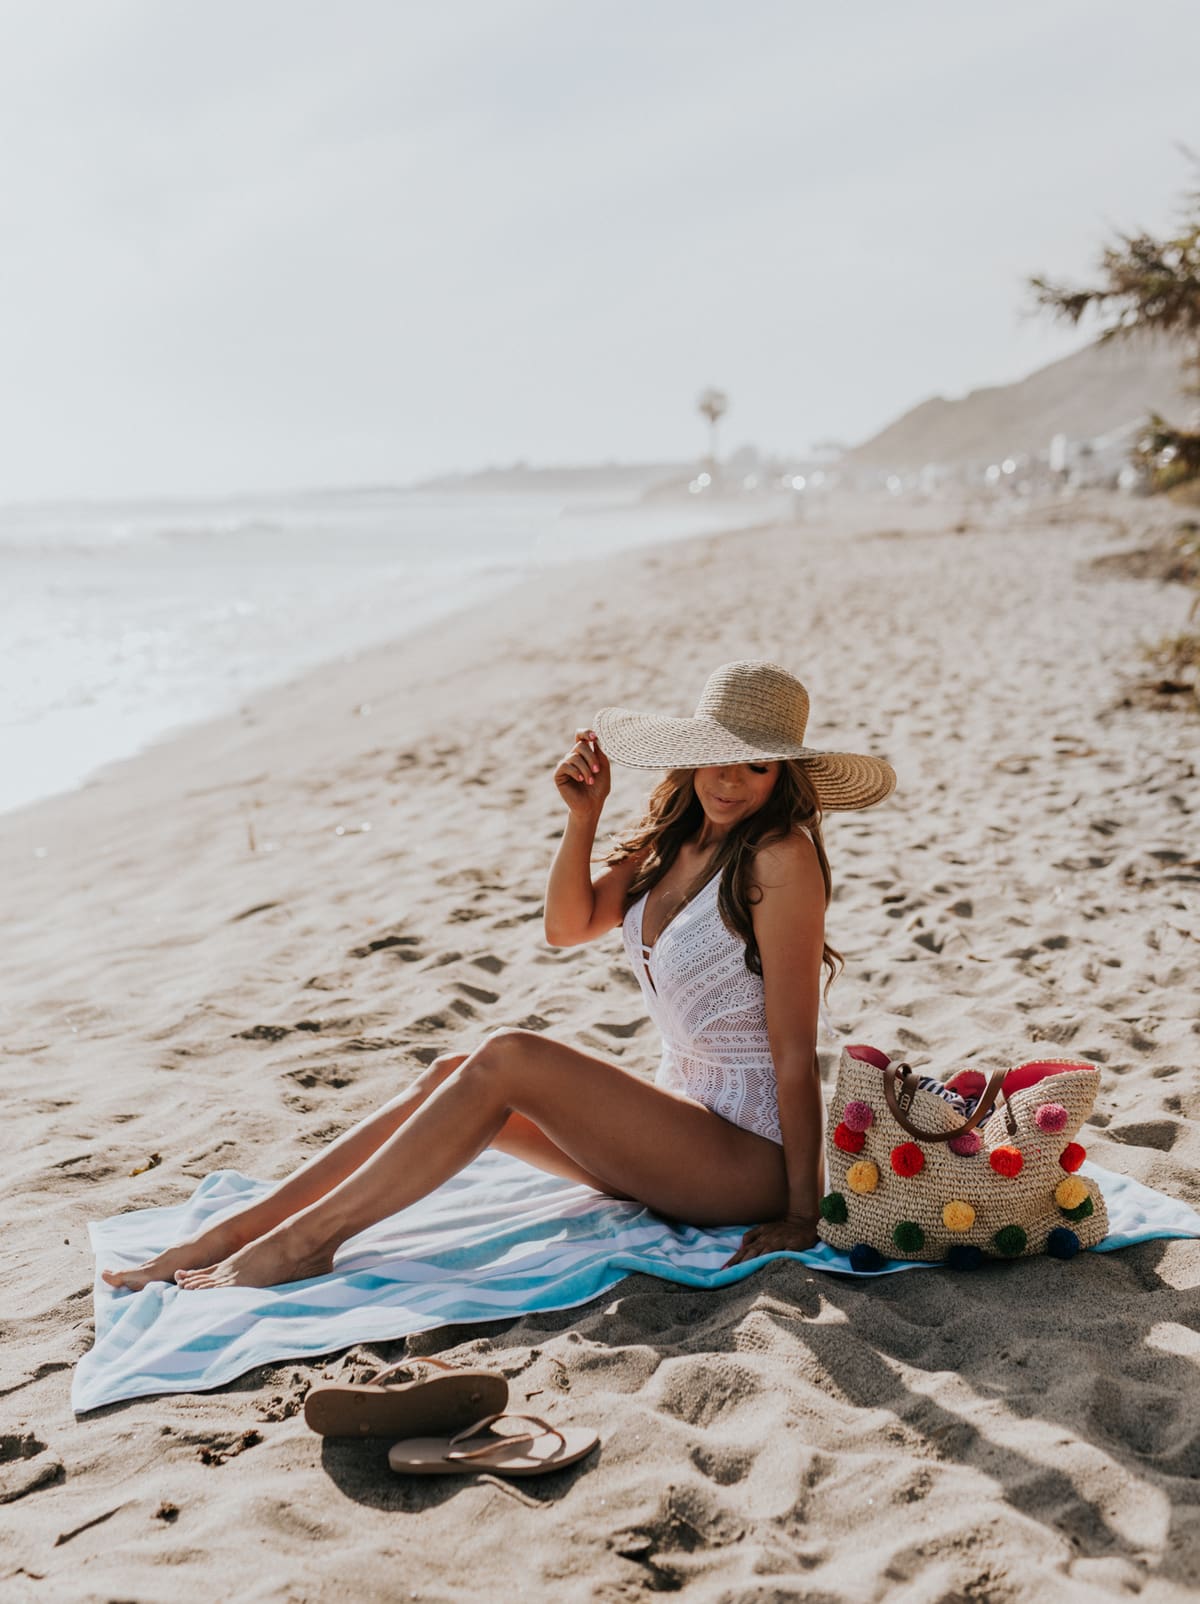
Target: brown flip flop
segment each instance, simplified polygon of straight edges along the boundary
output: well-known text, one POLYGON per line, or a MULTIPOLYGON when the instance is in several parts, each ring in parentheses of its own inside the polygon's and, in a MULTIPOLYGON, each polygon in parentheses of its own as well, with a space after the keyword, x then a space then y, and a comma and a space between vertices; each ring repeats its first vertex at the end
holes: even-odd
POLYGON ((477 1419, 481 1411, 503 1410, 508 1400, 508 1383, 506 1377, 478 1368, 461 1368, 434 1357, 404 1359, 378 1372, 364 1384, 332 1383, 311 1387, 304 1401, 304 1418, 309 1427, 323 1436, 367 1438, 384 1437, 395 1438, 436 1431, 451 1431, 477 1419), (407 1383, 382 1385, 388 1375, 419 1365, 429 1365, 447 1373, 407 1383))
POLYGON ((441 1474, 485 1471, 513 1476, 531 1476, 558 1470, 579 1460, 598 1444, 598 1434, 589 1428, 570 1427, 561 1430, 537 1416, 500 1413, 484 1417, 453 1436, 414 1438, 396 1442, 387 1454, 391 1470, 409 1474, 441 1474), (487 1430, 498 1420, 527 1421, 541 1428, 540 1433, 492 1433, 487 1430))

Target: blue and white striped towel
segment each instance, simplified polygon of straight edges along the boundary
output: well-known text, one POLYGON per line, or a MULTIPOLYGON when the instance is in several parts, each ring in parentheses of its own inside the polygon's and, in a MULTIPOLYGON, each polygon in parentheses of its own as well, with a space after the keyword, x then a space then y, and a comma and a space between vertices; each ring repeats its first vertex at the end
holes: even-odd
MULTIPOLYGON (((208 1175, 185 1204, 125 1213, 88 1226, 97 1260, 95 1295, 96 1342, 76 1368, 71 1402, 78 1413, 137 1396, 210 1389, 266 1362, 323 1355, 358 1343, 383 1341, 452 1324, 511 1319, 528 1312, 574 1307, 595 1298, 633 1271, 707 1289, 731 1285, 756 1272, 766 1258, 720 1268, 741 1241, 741 1228, 706 1230, 668 1225, 642 1206, 605 1199, 589 1188, 544 1174, 517 1159, 489 1151, 427 1198, 361 1233, 340 1250, 335 1273, 275 1288, 235 1288, 188 1292, 164 1282, 137 1292, 115 1292, 99 1279, 99 1268, 137 1264, 213 1218, 270 1190, 270 1184, 224 1170, 208 1175)), ((1109 1210, 1110 1232, 1098 1252, 1154 1238, 1200 1236, 1200 1215, 1185 1205, 1124 1176, 1087 1164, 1083 1169, 1100 1183, 1109 1210)), ((823 1270, 853 1274, 847 1257, 820 1243, 813 1251, 783 1255, 823 1270)), ((927 1267, 906 1261, 889 1261, 877 1274, 927 1267)))

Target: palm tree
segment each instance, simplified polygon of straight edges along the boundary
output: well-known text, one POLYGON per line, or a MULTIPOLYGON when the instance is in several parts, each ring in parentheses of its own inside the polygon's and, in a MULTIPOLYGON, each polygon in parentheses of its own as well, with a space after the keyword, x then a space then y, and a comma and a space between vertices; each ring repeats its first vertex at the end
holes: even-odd
MULTIPOLYGON (((1039 275, 1028 280, 1035 306, 1075 325, 1090 311, 1108 320, 1099 337, 1102 343, 1144 331, 1173 337, 1178 343, 1183 367, 1195 380, 1184 387, 1192 396, 1200 396, 1200 190, 1188 194, 1178 230, 1165 240, 1143 233, 1119 233, 1117 243, 1105 246, 1100 257, 1100 282, 1083 288, 1055 283, 1039 275)), ((1150 470, 1153 487, 1163 489, 1184 480, 1200 477, 1200 434, 1195 427, 1174 427, 1152 413, 1135 456, 1150 470)), ((1200 160, 1184 147, 1185 152, 1199 168, 1200 160)))
POLYGON ((717 423, 729 408, 729 399, 725 392, 711 387, 703 391, 697 402, 698 411, 709 421, 710 436, 709 460, 715 474, 717 460, 717 423))

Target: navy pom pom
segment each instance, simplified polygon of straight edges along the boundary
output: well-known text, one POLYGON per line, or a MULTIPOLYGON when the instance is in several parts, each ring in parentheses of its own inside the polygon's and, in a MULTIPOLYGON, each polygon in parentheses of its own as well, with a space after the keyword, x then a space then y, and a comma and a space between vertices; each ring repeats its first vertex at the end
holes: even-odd
POLYGON ((946 1250, 945 1261, 948 1266, 957 1270, 971 1270, 977 1268, 982 1263, 983 1255, 979 1247, 974 1244, 951 1244, 946 1250))
POLYGON ((866 1272, 880 1269, 886 1262, 884 1256, 871 1245, 863 1243, 858 1243, 851 1248, 849 1256, 852 1269, 859 1272, 866 1272))
POLYGON ((1046 1244, 1046 1252, 1052 1256, 1065 1260, 1073 1258, 1080 1250, 1081 1246, 1079 1238, 1074 1231, 1064 1227, 1056 1227, 1050 1231, 1046 1244))

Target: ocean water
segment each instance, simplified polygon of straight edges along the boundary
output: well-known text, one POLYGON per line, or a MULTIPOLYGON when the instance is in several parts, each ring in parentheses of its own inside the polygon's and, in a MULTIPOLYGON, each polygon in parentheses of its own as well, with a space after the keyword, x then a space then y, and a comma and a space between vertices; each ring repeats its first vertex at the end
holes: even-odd
POLYGON ((231 499, 0 507, 0 812, 76 786, 107 762, 133 753, 174 728, 235 709, 248 694, 324 661, 345 658, 505 589, 547 565, 750 522, 771 515, 765 502, 735 508, 717 503, 649 503, 592 496, 367 491, 231 499))

